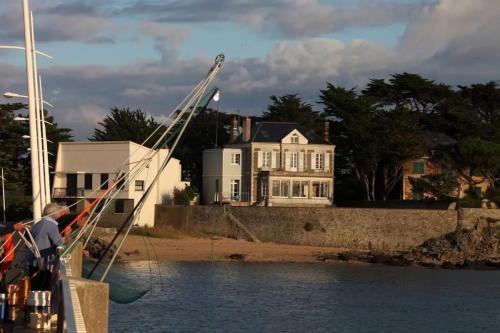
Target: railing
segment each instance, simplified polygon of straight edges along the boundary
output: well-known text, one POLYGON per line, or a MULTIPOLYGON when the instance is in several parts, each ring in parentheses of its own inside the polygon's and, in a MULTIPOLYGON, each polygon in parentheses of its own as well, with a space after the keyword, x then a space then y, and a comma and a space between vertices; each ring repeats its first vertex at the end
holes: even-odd
POLYGON ((61 303, 59 308, 58 321, 58 332, 82 333, 87 332, 76 288, 71 279, 73 277, 69 263, 69 259, 60 259, 60 266, 59 301, 61 303), (63 328, 65 325, 65 331, 63 328))
POLYGON ((83 188, 54 188, 53 193, 53 197, 56 198, 83 198, 85 194, 85 189, 83 188))
POLYGON ((214 201, 215 203, 224 204, 228 204, 232 202, 248 202, 249 200, 249 193, 247 192, 242 193, 238 194, 234 194, 226 192, 216 192, 214 195, 214 201))

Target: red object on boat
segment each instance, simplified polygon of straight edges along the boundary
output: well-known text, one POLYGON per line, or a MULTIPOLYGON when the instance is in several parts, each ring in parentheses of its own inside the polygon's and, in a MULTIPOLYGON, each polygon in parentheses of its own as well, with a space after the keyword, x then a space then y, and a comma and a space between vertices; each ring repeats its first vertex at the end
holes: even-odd
POLYGON ((3 236, 4 249, 3 253, 4 257, 3 256, 3 261, 0 265, 0 273, 4 273, 8 271, 10 268, 14 259, 14 243, 12 234, 8 234, 8 235, 3 236))

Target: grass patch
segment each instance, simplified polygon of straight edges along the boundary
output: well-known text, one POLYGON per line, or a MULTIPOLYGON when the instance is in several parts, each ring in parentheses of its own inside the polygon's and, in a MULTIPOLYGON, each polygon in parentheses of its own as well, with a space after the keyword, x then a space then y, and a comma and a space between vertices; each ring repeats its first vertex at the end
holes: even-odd
POLYGON ((130 234, 141 236, 156 238, 172 239, 193 238, 206 238, 206 235, 195 231, 185 231, 176 229, 170 226, 166 226, 162 227, 135 227, 131 230, 130 234))

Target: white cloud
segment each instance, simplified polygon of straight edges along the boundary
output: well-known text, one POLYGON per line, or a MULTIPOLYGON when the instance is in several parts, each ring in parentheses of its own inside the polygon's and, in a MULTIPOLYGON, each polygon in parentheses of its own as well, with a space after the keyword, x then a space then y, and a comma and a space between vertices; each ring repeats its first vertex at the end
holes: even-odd
POLYGON ((317 0, 220 0, 216 1, 196 0, 177 0, 171 1, 137 0, 134 4, 118 11, 121 15, 132 16, 136 15, 145 16, 155 21, 181 23, 212 22, 219 22, 223 21, 239 23, 274 36, 285 36, 289 38, 318 37, 324 34, 338 31, 354 27, 373 27, 384 26, 408 21, 423 5, 427 0, 418 0, 414 3, 409 3, 393 0, 362 0, 352 4, 343 3, 335 5, 317 0))
POLYGON ((155 42, 154 47, 160 54, 164 63, 170 62, 178 58, 178 50, 182 43, 191 36, 191 29, 187 27, 176 26, 152 22, 143 22, 140 27, 142 32, 154 38, 155 42))
MULTIPOLYGON (((269 102, 268 97, 274 94, 299 93, 313 103, 327 81, 348 87, 363 86, 370 77, 382 78, 394 73, 406 71, 419 73, 430 78, 452 84, 464 84, 494 80, 500 77, 498 32, 500 28, 500 20, 495 19, 500 10, 500 1, 484 0, 442 0, 438 3, 429 5, 412 19, 398 46, 392 49, 361 39, 346 43, 334 39, 322 38, 305 38, 294 41, 278 42, 266 57, 230 60, 224 66, 216 83, 223 92, 220 104, 221 110, 259 114, 269 102)), ((172 109, 206 73, 214 60, 202 57, 186 60, 170 56, 168 65, 163 61, 138 62, 114 68, 102 66, 47 67, 44 81, 47 86, 46 91, 60 91, 53 98, 56 108, 53 112, 63 125, 75 128, 77 136, 85 138, 112 106, 137 108, 159 117, 169 114, 172 109)), ((178 47, 189 36, 190 31, 174 25, 143 24, 141 29, 157 40, 158 51, 165 57, 178 47)), ((14 66, 0 65, 0 89, 25 91, 23 69, 14 66)), ((302 1, 305 5, 318 4, 314 1, 302 1)))

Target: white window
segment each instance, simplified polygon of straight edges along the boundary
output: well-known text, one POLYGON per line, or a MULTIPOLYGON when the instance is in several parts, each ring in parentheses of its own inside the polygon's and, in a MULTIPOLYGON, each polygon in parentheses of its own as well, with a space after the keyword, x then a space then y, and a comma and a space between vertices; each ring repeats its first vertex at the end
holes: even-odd
POLYGON ((291 143, 296 144, 300 143, 299 142, 299 136, 297 134, 293 134, 291 137, 291 143))
POLYGON ((142 180, 135 180, 135 191, 144 191, 144 181, 142 180))
POLYGON ((296 152, 292 152, 291 154, 290 163, 290 167, 291 169, 296 171, 298 166, 298 153, 296 152))
POLYGON ((315 169, 320 169, 321 171, 324 167, 324 154, 320 153, 316 153, 315 160, 315 169))
POLYGON ((231 180, 230 186, 231 190, 231 199, 239 201, 240 199, 240 180, 231 180))
POLYGON ((308 197, 309 187, 309 182, 307 181, 293 181, 292 191, 292 195, 293 197, 304 198, 308 197))
POLYGON ((241 154, 239 153, 232 153, 231 156, 231 165, 240 165, 241 158, 241 154))
POLYGON ((312 187, 312 193, 314 197, 319 198, 328 198, 329 194, 329 183, 327 182, 313 182, 312 187))
POLYGON ((288 197, 289 195, 289 181, 287 180, 274 180, 273 183, 272 193, 273 197, 288 197))
POLYGON ((271 152, 263 152, 262 155, 262 167, 265 168, 270 168, 271 166, 271 152))

